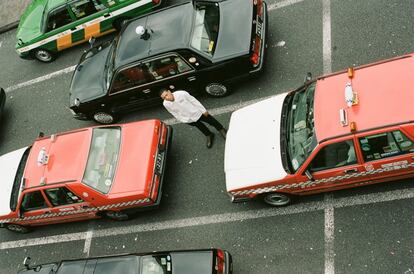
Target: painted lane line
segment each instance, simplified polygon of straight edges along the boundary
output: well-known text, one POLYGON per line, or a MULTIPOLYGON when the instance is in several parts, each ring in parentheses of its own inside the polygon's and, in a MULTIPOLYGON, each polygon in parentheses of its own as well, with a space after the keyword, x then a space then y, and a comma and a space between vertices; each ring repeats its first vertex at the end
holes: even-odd
POLYGON ((76 67, 76 65, 69 67, 52 73, 33 79, 26 82, 21 83, 7 88, 5 90, 6 93, 25 87, 54 78, 63 74, 66 74, 74 71, 76 67))
POLYGON ((268 5, 268 11, 272 11, 278 9, 298 3, 305 1, 303 0, 285 0, 280 2, 279 2, 268 5))
MULTIPOLYGON (((6 92, 10 92, 16 90, 20 88, 26 87, 43 81, 48 80, 61 75, 69 73, 74 71, 76 67, 76 65, 69 67, 49 74, 30 80, 26 82, 20 83, 9 87, 4 89, 6 92)), ((287 0, 277 3, 270 4, 268 7, 268 11, 272 11, 275 10, 291 5, 301 2, 306 0, 287 0)), ((1 46, 1 41, 0 43, 0 48, 1 46)))
POLYGON ((93 236, 93 231, 92 229, 88 231, 87 230, 85 237, 85 241, 83 253, 87 256, 85 257, 89 257, 91 245, 92 240, 93 236))
POLYGON ((332 45, 331 38, 331 15, 330 0, 323 0, 323 15, 322 13, 323 19, 323 72, 324 74, 328 74, 332 72, 332 58, 331 43, 332 45))
POLYGON ((324 211, 325 225, 325 232, 324 230, 325 236, 325 274, 335 274, 334 267, 334 209, 332 205, 333 197, 333 193, 329 193, 325 195, 325 201, 327 205, 324 211))
MULTIPOLYGON (((335 274, 334 259, 334 208, 331 204, 333 199, 332 194, 326 194, 325 197, 327 205, 324 212, 325 222, 324 238, 325 242, 325 274, 335 274)), ((328 74, 332 72, 332 58, 331 43, 331 5, 330 0, 322 0, 322 10, 323 32, 323 73, 328 74)))
MULTIPOLYGON (((328 205, 324 201, 318 201, 294 205, 284 208, 268 208, 257 210, 250 210, 241 212, 217 214, 197 217, 163 221, 144 224, 127 226, 97 230, 94 231, 94 238, 113 236, 117 236, 145 232, 151 232, 208 225, 219 224, 241 221, 245 221, 257 219, 319 211, 326 209, 328 205)), ((414 188, 390 191, 379 193, 375 193, 335 199, 329 205, 333 208, 341 208, 360 205, 365 205, 414 198, 414 188)), ((88 233, 82 232, 66 234, 6 242, 0 243, 0 250, 61 243, 86 240, 88 233)))

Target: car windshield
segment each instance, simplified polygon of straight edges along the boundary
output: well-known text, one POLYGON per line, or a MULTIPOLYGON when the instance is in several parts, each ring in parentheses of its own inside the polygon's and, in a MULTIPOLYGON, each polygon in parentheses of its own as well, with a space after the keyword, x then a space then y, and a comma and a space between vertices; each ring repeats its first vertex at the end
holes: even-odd
POLYGON ((23 187, 23 177, 24 171, 28 158, 31 148, 32 147, 28 147, 22 156, 22 157, 19 164, 14 181, 11 195, 10 200, 10 208, 13 212, 16 209, 18 200, 23 187))
POLYGON ((316 81, 305 88, 304 90, 293 93, 289 107, 287 117, 287 137, 288 153, 291 165, 295 172, 309 156, 310 154, 316 146, 317 142, 315 134, 314 123, 314 96, 316 81))
POLYGON ((195 2, 195 11, 192 35, 191 42, 191 46, 197 50, 201 52, 210 56, 213 56, 216 47, 219 27, 219 7, 217 3, 195 2))
POLYGON ((83 179, 83 183, 103 193, 108 193, 111 187, 115 173, 119 156, 120 145, 121 141, 121 131, 120 127, 112 127, 108 128, 97 128, 93 129, 92 139, 85 171, 83 179))

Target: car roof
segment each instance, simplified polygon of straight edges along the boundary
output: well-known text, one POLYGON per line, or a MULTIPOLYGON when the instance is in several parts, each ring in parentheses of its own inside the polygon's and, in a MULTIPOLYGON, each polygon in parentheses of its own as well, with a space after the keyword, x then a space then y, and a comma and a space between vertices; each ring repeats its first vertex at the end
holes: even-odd
POLYGON ((411 54, 360 67, 354 69, 354 75, 352 79, 349 79, 347 71, 319 78, 316 85, 314 105, 314 116, 316 136, 319 142, 323 140, 350 133, 350 126, 341 126, 339 113, 341 109, 345 109, 347 113, 349 123, 354 121, 356 124, 357 132, 360 131, 408 122, 414 120, 414 110, 412 103, 414 100, 414 79, 411 72, 414 71, 414 54, 411 54), (345 85, 351 81, 353 91, 357 92, 358 104, 348 108, 345 101, 345 85))
POLYGON ((144 59, 148 57, 156 55, 160 53, 188 47, 191 31, 193 7, 191 2, 164 9, 134 20, 129 22, 125 29, 120 33, 115 59, 115 69, 116 69, 132 62, 144 59), (147 40, 141 39, 136 30, 137 26, 142 26, 149 31, 151 37, 147 40))
POLYGON ((86 164, 91 139, 92 129, 88 128, 54 135, 44 138, 38 139, 34 142, 29 155, 24 173, 25 183, 25 188, 37 187, 41 185, 41 181, 45 181, 46 185, 52 183, 67 182, 76 180, 80 180, 83 175, 84 168, 86 164), (39 155, 44 147, 49 158, 49 159, 47 164, 43 165, 38 164, 39 155))

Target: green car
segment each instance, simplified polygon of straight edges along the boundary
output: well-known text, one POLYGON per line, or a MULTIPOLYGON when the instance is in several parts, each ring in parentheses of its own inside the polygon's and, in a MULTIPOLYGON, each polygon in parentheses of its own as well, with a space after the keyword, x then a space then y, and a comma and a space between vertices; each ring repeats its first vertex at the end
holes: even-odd
POLYGON ((122 21, 132 18, 150 11, 161 3, 161 0, 34 0, 27 8, 21 18, 16 37, 17 39, 16 50, 20 57, 26 59, 34 58, 42 62, 52 62, 56 57, 58 52, 62 50, 84 42, 93 37, 99 37, 122 27, 122 21))

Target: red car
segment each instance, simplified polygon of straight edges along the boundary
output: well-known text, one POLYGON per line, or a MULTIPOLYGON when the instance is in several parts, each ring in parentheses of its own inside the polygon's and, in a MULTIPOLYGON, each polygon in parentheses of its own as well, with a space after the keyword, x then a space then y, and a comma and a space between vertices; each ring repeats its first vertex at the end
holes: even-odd
POLYGON ((102 127, 85 128, 38 138, 32 146, 8 153, 0 157, 0 167, 2 186, 0 205, 0 226, 16 232, 27 233, 32 226, 69 222, 97 218, 104 216, 112 219, 121 220, 128 219, 131 212, 141 209, 157 206, 161 198, 161 190, 168 148, 173 130, 157 119, 124 124, 102 127))

